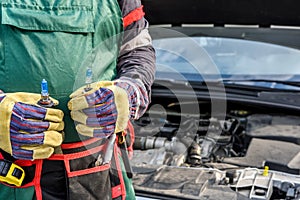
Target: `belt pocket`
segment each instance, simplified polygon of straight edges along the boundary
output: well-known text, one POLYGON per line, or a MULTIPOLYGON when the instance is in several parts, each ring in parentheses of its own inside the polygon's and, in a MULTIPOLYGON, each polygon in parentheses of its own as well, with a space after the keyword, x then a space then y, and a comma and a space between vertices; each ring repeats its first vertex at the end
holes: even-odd
MULTIPOLYGON (((13 163, 17 165, 23 169, 25 173, 25 177, 23 181, 21 186, 16 186, 9 184, 5 182, 0 182, 0 197, 7 196, 12 197, 8 199, 19 199, 30 200, 34 199, 41 200, 45 199, 66 200, 67 196, 65 169, 64 163, 62 155, 58 156, 56 155, 49 159, 40 160, 40 159, 32 161, 28 160, 15 160, 13 163)), ((0 154, 0 160, 4 159, 2 151, 0 154)))
POLYGON ((69 199, 112 199, 111 189, 110 174, 110 170, 111 164, 109 163, 97 166, 96 167, 95 163, 99 155, 104 155, 107 145, 108 140, 104 139, 100 140, 96 139, 93 139, 83 142, 64 145, 62 147, 64 154, 64 160, 68 179, 69 199))
POLYGON ((25 179, 21 187, 12 186, 4 183, 0 184, 0 196, 5 196, 7 191, 17 194, 21 193, 25 195, 27 200, 36 198, 37 200, 48 199, 70 199, 68 200, 79 199, 101 200, 110 199, 125 199, 126 194, 126 190, 122 172, 121 161, 120 157, 121 153, 114 136, 113 140, 109 139, 92 139, 82 142, 66 144, 61 145, 64 154, 57 154, 52 156, 48 159, 43 160, 27 161, 17 160, 15 163, 22 167, 25 171, 25 179), (103 160, 105 164, 97 166, 95 164, 99 155, 102 155, 103 160), (112 148, 112 154, 107 159, 108 148, 112 148))
MULTIPOLYGON (((30 200, 35 199, 40 200, 42 199, 40 183, 41 172, 43 161, 41 160, 30 161, 24 160, 14 160, 13 163, 17 165, 23 169, 25 173, 25 177, 23 181, 21 186, 17 186, 9 184, 5 182, 0 182, 0 195, 1 197, 5 197, 11 199, 16 199, 21 198, 25 200, 30 200)), ((0 160, 4 160, 3 153, 1 150, 0 156, 0 160)))
MULTIPOLYGON (((2 182, 1 183, 12 188, 26 188, 32 186, 34 186, 35 183, 38 182, 39 176, 35 176, 39 173, 36 169, 43 165, 41 161, 31 161, 17 160, 13 162, 13 163, 17 165, 23 169, 25 174, 25 177, 23 181, 21 186, 17 186, 2 182)), ((1 160, 3 160, 2 157, 1 160)), ((9 162, 11 162, 10 160, 9 162)))

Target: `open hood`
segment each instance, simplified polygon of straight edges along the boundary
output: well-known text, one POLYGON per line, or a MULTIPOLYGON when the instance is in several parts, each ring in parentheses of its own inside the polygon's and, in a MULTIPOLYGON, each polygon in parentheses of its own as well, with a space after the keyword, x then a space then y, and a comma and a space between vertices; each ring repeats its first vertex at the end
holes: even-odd
POLYGON ((147 19, 151 26, 149 30, 156 53, 156 74, 151 93, 151 102, 145 114, 133 122, 135 136, 133 157, 131 161, 134 176, 132 180, 137 196, 153 199, 193 199, 220 200, 227 199, 250 200, 271 200, 275 199, 290 200, 300 200, 300 100, 300 50, 300 18, 296 1, 260 0, 190 0, 183 1, 168 0, 142 0, 147 19))
POLYGON ((300 26, 299 6, 300 2, 295 0, 287 0, 283 1, 279 0, 216 0, 187 0, 183 1, 173 0, 164 0, 160 1, 154 0, 142 0, 147 18, 152 25, 157 24, 171 24, 175 26, 179 26, 182 24, 213 24, 216 26, 222 26, 225 24, 258 25, 261 27, 270 27, 271 25, 288 26, 300 26))

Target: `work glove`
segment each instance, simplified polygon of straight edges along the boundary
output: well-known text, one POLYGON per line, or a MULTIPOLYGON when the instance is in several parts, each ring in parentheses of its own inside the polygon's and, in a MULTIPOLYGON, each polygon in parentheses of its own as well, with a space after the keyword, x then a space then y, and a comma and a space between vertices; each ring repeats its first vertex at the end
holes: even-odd
POLYGON ((125 130, 129 119, 138 119, 146 110, 149 103, 147 91, 141 81, 128 78, 123 78, 113 81, 103 81, 92 83, 89 91, 85 92, 85 87, 80 88, 70 95, 71 100, 68 102, 68 107, 71 111, 71 117, 76 123, 76 129, 80 134, 91 137, 106 138, 112 134, 121 132, 125 130))
MULTIPOLYGON (((62 133, 58 132, 63 130, 64 126, 63 119, 63 112, 60 110, 52 108, 45 108, 37 105, 37 103, 42 96, 38 94, 28 93, 23 93, 6 93, 0 94, 0 148, 10 154, 17 159, 31 160, 36 159, 42 159, 50 157, 54 151, 54 147, 61 145, 63 138, 62 133)), ((59 102, 54 99, 51 99, 56 106, 59 102)))

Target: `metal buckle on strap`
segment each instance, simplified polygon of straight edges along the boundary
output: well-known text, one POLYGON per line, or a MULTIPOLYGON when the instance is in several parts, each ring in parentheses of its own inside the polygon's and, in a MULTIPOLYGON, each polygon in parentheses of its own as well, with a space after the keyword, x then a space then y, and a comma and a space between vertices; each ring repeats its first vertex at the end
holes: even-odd
POLYGON ((3 182, 13 185, 20 187, 25 177, 25 173, 23 169, 19 166, 10 161, 6 160, 0 160, 0 181, 3 182))
POLYGON ((126 137, 125 139, 126 133, 124 131, 122 132, 117 133, 118 137, 118 144, 120 145, 124 143, 125 141, 126 143, 126 137))

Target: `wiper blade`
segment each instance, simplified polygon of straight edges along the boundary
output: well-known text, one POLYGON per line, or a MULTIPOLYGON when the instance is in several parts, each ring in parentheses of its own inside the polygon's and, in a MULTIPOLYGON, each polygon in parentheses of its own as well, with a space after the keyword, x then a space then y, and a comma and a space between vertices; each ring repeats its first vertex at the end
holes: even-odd
POLYGON ((283 81, 279 80, 265 79, 208 79, 204 80, 204 79, 197 81, 194 80, 190 81, 181 79, 177 80, 178 79, 164 79, 160 78, 156 79, 153 85, 155 87, 164 86, 168 88, 172 88, 179 89, 187 91, 186 89, 192 88, 196 91, 206 91, 223 93, 244 95, 251 96, 258 96, 262 92, 300 92, 300 83, 298 82, 283 81))
POLYGON ((218 83, 223 84, 227 87, 230 86, 235 86, 233 85, 244 87, 253 87, 258 89, 259 88, 263 89, 274 90, 279 91, 277 90, 288 91, 293 90, 300 91, 300 82, 286 81, 279 80, 265 79, 223 79, 218 81, 220 82, 218 83))
POLYGON ((223 79, 221 80, 223 83, 234 82, 260 82, 275 83, 288 85, 295 86, 299 87, 300 86, 300 82, 290 81, 275 80, 271 79, 223 79))
POLYGON ((211 79, 206 79, 208 80, 203 79, 198 81, 194 81, 170 79, 157 79, 156 82, 167 82, 171 84, 183 85, 187 86, 191 84, 192 85, 203 86, 208 85, 215 86, 224 84, 225 86, 230 85, 240 85, 251 86, 251 85, 263 88, 267 87, 271 89, 285 89, 282 87, 278 88, 274 87, 277 83, 277 86, 281 84, 283 86, 293 86, 296 88, 287 88, 289 89, 293 89, 300 90, 299 86, 300 87, 300 82, 292 81, 275 80, 271 79, 215 79, 217 80, 211 79), (253 83, 269 83, 269 85, 258 84, 256 85, 253 83), (273 83, 273 88, 272 86, 273 83))

